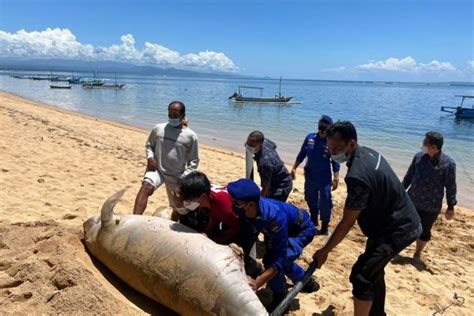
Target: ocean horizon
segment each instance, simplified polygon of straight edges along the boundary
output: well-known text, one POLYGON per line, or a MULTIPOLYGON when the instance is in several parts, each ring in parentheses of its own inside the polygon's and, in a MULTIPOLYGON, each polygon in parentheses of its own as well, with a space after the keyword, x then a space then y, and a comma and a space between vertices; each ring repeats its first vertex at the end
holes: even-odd
MULTIPOLYGON (((12 78, 5 72, 0 74, 0 90, 42 103, 100 118, 115 121, 148 130, 158 123, 167 121, 167 104, 173 100, 182 100, 186 105, 190 128, 196 132, 201 143, 234 151, 244 153, 244 143, 248 134, 254 130, 261 130, 266 136, 277 144, 279 154, 288 165, 292 165, 306 134, 316 131, 317 121, 323 113, 330 116, 335 120, 351 120, 358 130, 359 144, 373 148, 383 154, 398 175, 402 179, 414 155, 420 148, 425 132, 433 130, 443 133, 445 139, 444 152, 454 158, 457 164, 458 201, 460 206, 474 206, 474 120, 458 120, 448 113, 440 112, 440 106, 458 106, 460 101, 455 95, 474 95, 474 86, 468 84, 373 81, 282 80, 282 94, 295 97, 293 102, 285 105, 271 104, 236 104, 227 99, 241 85, 262 86, 264 96, 273 96, 278 93, 278 79, 216 78, 187 78, 129 75, 117 77, 117 81, 127 85, 121 90, 95 89, 84 89, 79 85, 73 85, 71 90, 49 89, 50 81, 25 80, 12 78)), ((70 77, 70 72, 62 74, 70 77)))

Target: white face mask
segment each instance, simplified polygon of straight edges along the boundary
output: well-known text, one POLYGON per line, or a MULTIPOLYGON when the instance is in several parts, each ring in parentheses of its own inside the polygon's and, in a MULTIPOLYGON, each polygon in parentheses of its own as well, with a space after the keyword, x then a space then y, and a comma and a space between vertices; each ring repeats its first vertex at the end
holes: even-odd
POLYGON ((246 144, 245 146, 247 151, 252 154, 255 154, 257 152, 257 148, 253 147, 250 146, 246 144))
POLYGON ((177 208, 176 211, 181 215, 185 215, 189 213, 189 210, 185 208, 177 208))
POLYGON ((197 201, 184 201, 183 204, 185 208, 191 211, 195 211, 200 205, 201 204, 197 201))
POLYGON ((428 152, 428 147, 426 145, 422 145, 421 148, 421 152, 422 150, 423 154, 427 154, 428 152))

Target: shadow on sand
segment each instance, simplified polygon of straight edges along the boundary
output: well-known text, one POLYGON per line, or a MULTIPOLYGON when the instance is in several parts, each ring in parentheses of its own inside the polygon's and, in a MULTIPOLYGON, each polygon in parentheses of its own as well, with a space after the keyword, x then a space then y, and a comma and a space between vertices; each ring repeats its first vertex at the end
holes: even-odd
POLYGON ((335 314, 335 306, 331 305, 330 304, 327 308, 319 313, 313 313, 312 316, 334 316, 335 314))
POLYGON ((391 261, 392 264, 401 265, 405 265, 409 264, 413 266, 419 271, 424 271, 428 272, 433 275, 437 274, 434 271, 427 267, 427 266, 424 262, 419 259, 418 260, 411 257, 406 256, 396 255, 391 261))

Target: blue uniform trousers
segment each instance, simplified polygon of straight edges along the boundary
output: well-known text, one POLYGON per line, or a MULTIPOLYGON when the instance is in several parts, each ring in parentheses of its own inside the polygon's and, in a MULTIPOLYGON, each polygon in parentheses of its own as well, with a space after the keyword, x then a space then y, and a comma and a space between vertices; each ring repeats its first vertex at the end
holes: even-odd
POLYGON ((317 219, 319 214, 321 221, 329 222, 331 218, 331 211, 333 207, 331 192, 331 183, 323 185, 313 180, 306 178, 305 181, 305 199, 308 205, 312 218, 317 219))
MULTIPOLYGON (((287 289, 285 274, 294 283, 298 282, 303 276, 305 271, 300 266, 294 262, 302 253, 305 246, 311 242, 315 236, 316 230, 309 216, 307 214, 304 221, 301 225, 301 229, 296 236, 291 236, 291 232, 289 232, 287 254, 287 256, 283 271, 279 271, 268 283, 268 287, 275 293, 285 293, 287 289)), ((269 264, 267 255, 264 255, 263 262, 266 269, 270 267, 269 264)))

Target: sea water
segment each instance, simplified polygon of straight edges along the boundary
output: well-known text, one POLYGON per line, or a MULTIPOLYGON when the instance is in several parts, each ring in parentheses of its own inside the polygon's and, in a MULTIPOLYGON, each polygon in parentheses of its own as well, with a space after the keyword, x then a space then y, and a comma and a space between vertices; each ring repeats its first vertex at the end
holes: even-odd
MULTIPOLYGON (((101 118, 116 121, 149 130, 156 124, 167 121, 167 106, 171 100, 182 100, 186 105, 186 112, 190 126, 197 134, 201 143, 224 148, 243 153, 246 137, 252 130, 259 130, 277 144, 279 154, 287 164, 292 165, 306 135, 316 131, 318 119, 324 114, 331 116, 334 120, 350 120, 356 126, 360 144, 373 148, 383 154, 402 180, 415 153, 419 151, 426 131, 440 131, 445 137, 444 152, 454 158, 457 164, 458 201, 461 206, 473 207, 474 200, 474 120, 459 120, 447 113, 440 112, 440 106, 457 106, 461 100, 454 95, 474 95, 474 86, 443 83, 347 82, 330 81, 284 80, 282 84, 282 94, 294 97, 291 104, 238 104, 227 99, 242 85, 264 87, 263 96, 275 96, 278 92, 278 80, 260 79, 170 78, 155 76, 124 75, 118 77, 118 81, 127 85, 121 90, 99 89, 85 89, 78 85, 73 85, 71 90, 49 89, 51 82, 12 78, 6 73, 0 76, 0 90, 43 103, 101 118)), ((258 90, 244 90, 245 95, 259 96, 258 90)))

